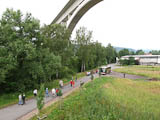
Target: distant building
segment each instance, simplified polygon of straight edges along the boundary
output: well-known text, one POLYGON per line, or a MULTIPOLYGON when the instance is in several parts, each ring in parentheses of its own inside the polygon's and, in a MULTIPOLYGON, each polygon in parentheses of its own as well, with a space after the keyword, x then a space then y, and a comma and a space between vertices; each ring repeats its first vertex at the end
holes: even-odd
POLYGON ((160 65, 160 55, 126 55, 128 56, 123 56, 119 59, 123 60, 127 59, 127 61, 130 57, 134 57, 135 60, 138 60, 140 65, 160 65))

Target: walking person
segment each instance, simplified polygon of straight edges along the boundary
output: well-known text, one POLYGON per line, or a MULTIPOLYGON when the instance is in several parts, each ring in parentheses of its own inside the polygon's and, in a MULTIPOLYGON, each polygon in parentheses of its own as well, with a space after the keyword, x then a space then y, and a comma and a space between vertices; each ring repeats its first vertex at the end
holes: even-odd
POLYGON ((73 83, 71 79, 70 84, 72 88, 72 85, 73 83))
POLYGON ((37 95, 37 89, 34 89, 33 93, 36 98, 37 95))
POLYGON ((125 76, 125 72, 123 75, 124 79, 126 75, 125 76))
POLYGON ((61 79, 59 82, 60 88, 63 88, 63 81, 61 79))
POLYGON ((57 87, 56 90, 56 95, 58 96, 59 89, 57 87))
POLYGON ((73 79, 72 83, 73 89, 75 85, 75 81, 73 79))
POLYGON ((49 92, 47 87, 46 90, 46 97, 49 97, 49 92))
POLYGON ((25 103, 25 94, 24 93, 22 94, 23 106, 25 103))
POLYGON ((75 82, 77 81, 77 77, 76 75, 75 82))
POLYGON ((56 91, 54 87, 52 90, 52 95, 53 97, 56 96, 56 91))
POLYGON ((22 105, 22 94, 19 94, 18 99, 19 97, 19 101, 18 105, 22 105))

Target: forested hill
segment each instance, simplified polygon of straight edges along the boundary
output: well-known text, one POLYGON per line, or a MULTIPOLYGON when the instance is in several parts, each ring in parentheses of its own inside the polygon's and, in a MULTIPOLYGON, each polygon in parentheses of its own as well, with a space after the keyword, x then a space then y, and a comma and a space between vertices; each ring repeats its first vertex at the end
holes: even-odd
POLYGON ((119 47, 113 46, 116 50, 118 52, 123 49, 129 49, 127 50, 132 51, 136 52, 136 49, 128 48, 123 47, 119 47))
MULTIPOLYGON (((127 50, 132 51, 136 52, 137 50, 132 48, 128 48, 122 47, 113 46, 117 52, 118 52, 123 49, 129 49, 127 50)), ((142 49, 145 53, 148 53, 153 50, 151 49, 142 49)))

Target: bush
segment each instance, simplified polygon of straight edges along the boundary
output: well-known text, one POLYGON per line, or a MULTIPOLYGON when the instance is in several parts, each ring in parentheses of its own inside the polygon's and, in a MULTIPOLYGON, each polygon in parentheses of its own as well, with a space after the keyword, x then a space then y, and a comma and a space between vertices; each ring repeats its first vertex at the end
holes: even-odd
POLYGON ((67 68, 69 67, 63 66, 60 71, 59 74, 59 78, 70 78, 71 74, 72 75, 76 73, 71 69, 67 68))
POLYGON ((139 65, 139 61, 137 59, 136 61, 134 57, 129 57, 129 61, 128 59, 123 59, 125 60, 120 59, 120 61, 119 61, 121 65, 139 65))
POLYGON ((37 107, 39 111, 39 113, 40 113, 44 105, 44 85, 43 83, 40 87, 40 89, 37 96, 37 107))

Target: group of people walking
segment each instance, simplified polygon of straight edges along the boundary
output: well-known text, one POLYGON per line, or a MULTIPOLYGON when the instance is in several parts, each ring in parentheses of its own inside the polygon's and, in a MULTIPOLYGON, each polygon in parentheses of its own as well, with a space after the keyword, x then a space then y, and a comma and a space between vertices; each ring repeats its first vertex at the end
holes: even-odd
POLYGON ((75 83, 77 80, 77 75, 74 82, 73 77, 72 75, 72 78, 70 82, 70 86, 74 88, 75 87, 75 83))
POLYGON ((51 91, 53 97, 58 96, 58 94, 60 90, 57 88, 53 88, 51 91))
MULTIPOLYGON (((59 91, 59 89, 57 88, 53 88, 51 91, 52 96, 57 96, 57 95, 59 91)), ((45 96, 48 97, 49 97, 49 89, 47 87, 45 91, 45 96)), ((59 85, 62 90, 63 86, 63 81, 61 80, 60 79, 59 84, 59 85)), ((37 96, 37 92, 38 92, 36 88, 33 92, 34 96, 36 97, 37 96)))
POLYGON ((75 85, 75 81, 73 80, 72 80, 70 82, 71 87, 75 88, 74 87, 75 85))
MULTIPOLYGON (((20 105, 24 105, 25 103, 25 94, 23 94, 25 93, 21 94, 18 96, 19 100, 18 104, 20 105)), ((61 90, 58 88, 53 88, 51 91, 52 96, 57 96, 59 91, 61 90)), ((70 82, 71 87, 73 87, 74 89, 75 85, 75 81, 77 81, 77 75, 74 82, 73 77, 72 75, 72 80, 70 82)), ((59 87, 62 89, 64 85, 63 86, 63 82, 61 79, 59 82, 59 87)), ((33 92, 34 97, 36 97, 37 96, 38 90, 36 89, 34 89, 33 92)), ((46 97, 49 97, 49 92, 48 88, 46 88, 45 93, 46 97)))
MULTIPOLYGON (((59 91, 59 89, 57 88, 53 88, 51 91, 52 95, 55 96, 56 96, 59 91)), ((49 89, 47 87, 45 91, 45 96, 48 97, 49 97, 49 89)), ((38 92, 36 88, 33 92, 34 96, 36 97, 37 96, 37 92, 38 92)), ((63 84, 63 80, 62 82, 61 86, 63 84)))

